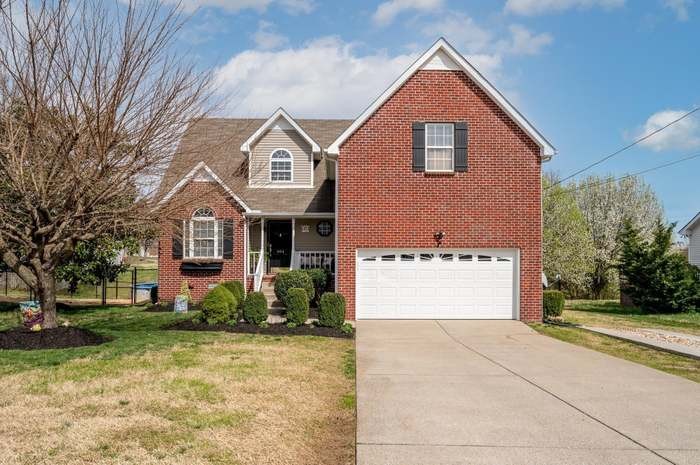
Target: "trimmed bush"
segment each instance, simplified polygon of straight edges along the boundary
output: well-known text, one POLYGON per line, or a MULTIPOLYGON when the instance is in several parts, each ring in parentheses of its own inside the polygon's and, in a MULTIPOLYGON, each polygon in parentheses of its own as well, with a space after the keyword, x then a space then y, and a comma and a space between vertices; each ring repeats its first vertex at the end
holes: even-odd
POLYGON ((565 302, 565 297, 563 293, 559 291, 553 290, 543 291, 543 311, 545 319, 562 316, 562 314, 565 302))
POLYGON ((344 322, 346 303, 345 299, 341 294, 332 292, 326 292, 321 296, 318 312, 318 318, 319 326, 337 328, 341 328, 344 322))
POLYGON ((263 322, 267 321, 268 313, 268 308, 267 301, 264 294, 261 292, 252 292, 247 295, 243 305, 243 316, 246 322, 259 326, 263 322))
POLYGON ((221 283, 234 297, 238 303, 237 310, 238 316, 240 317, 242 313, 245 296, 245 291, 243 283, 239 281, 227 281, 221 283))
POLYGON ((318 300, 322 295, 325 291, 327 286, 328 274, 326 270, 322 268, 313 268, 304 270, 309 276, 313 283, 315 291, 315 299, 318 300))
POLYGON ((281 273, 276 276, 274 290, 278 300, 288 307, 287 298, 288 291, 293 288, 301 288, 305 290, 308 298, 307 301, 311 301, 315 294, 313 282, 308 274, 302 270, 292 270, 287 272, 281 273))
POLYGON ((287 307, 286 314, 287 322, 295 325, 300 326, 304 324, 308 318, 309 314, 309 302, 307 290, 300 288, 292 288, 288 290, 286 306, 287 307))
POLYGON ((235 319, 237 303, 231 294, 224 286, 218 285, 207 293, 201 303, 203 319, 209 324, 227 323, 231 320, 235 319))

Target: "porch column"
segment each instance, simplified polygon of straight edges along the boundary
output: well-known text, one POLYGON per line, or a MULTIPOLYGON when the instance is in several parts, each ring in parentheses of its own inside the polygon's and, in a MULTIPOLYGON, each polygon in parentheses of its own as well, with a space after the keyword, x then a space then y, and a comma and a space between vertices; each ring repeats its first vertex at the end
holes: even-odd
POLYGON ((295 261, 296 257, 295 248, 295 219, 296 218, 292 217, 291 222, 292 233, 291 238, 291 250, 290 269, 295 269, 295 261))
POLYGON ((260 253, 262 257, 262 261, 263 275, 265 274, 265 269, 266 265, 265 260, 265 219, 261 217, 260 220, 261 227, 260 228, 261 232, 260 243, 260 253))

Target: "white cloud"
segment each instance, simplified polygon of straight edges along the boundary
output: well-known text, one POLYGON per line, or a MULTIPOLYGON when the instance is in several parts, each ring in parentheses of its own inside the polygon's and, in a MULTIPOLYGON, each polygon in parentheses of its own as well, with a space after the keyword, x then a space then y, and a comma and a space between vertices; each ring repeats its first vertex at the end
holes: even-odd
POLYGON ((506 11, 511 13, 528 16, 532 16, 549 13, 559 12, 575 8, 584 8, 601 7, 607 9, 611 9, 623 6, 626 0, 507 0, 505 7, 506 11))
POLYGON ((493 28, 488 28, 480 25, 470 17, 462 13, 457 13, 440 20, 424 25, 421 32, 427 37, 443 36, 460 50, 465 52, 466 58, 484 74, 492 77, 498 75, 506 55, 534 55, 540 53, 542 49, 553 42, 552 36, 547 33, 536 34, 521 25, 514 24, 509 27, 508 32, 504 37, 497 36, 493 28))
POLYGON ((693 2, 692 0, 662 0, 665 7, 673 11, 679 21, 685 21, 689 20, 690 16, 688 11, 690 6, 693 2))
POLYGON ((287 44, 288 38, 276 32, 274 24, 268 21, 261 20, 258 24, 258 30, 252 35, 257 48, 265 50, 270 50, 278 48, 287 44))
POLYGON ((380 4, 372 17, 373 21, 378 25, 385 26, 393 22, 396 17, 403 12, 412 10, 416 11, 427 12, 435 11, 441 9, 445 0, 390 0, 380 4))
MULTIPOLYGON (((640 143, 641 146, 645 147, 657 152, 673 150, 689 150, 700 148, 700 118, 696 112, 640 143)), ((649 117, 643 126, 632 132, 633 138, 637 139, 649 134, 665 126, 681 117, 689 111, 687 110, 664 110, 654 114, 649 117)))
POLYGON ((216 80, 223 94, 231 97, 223 112, 227 116, 267 116, 281 105, 295 117, 355 117, 395 80, 416 58, 416 54, 402 54, 391 56, 384 51, 360 55, 353 44, 346 43, 335 37, 325 37, 310 42, 299 48, 289 48, 276 51, 248 50, 235 55, 223 66, 216 71, 216 80))
POLYGON ((279 5, 291 14, 306 13, 310 13, 314 8, 314 4, 312 0, 164 0, 164 4, 179 5, 185 12, 193 12, 199 8, 217 8, 232 12, 237 12, 242 10, 251 9, 261 12, 266 10, 270 5, 275 4, 279 5))
POLYGON ((518 55, 537 55, 545 47, 553 42, 553 39, 551 35, 547 33, 534 34, 522 25, 510 25, 511 39, 509 49, 510 53, 518 55))

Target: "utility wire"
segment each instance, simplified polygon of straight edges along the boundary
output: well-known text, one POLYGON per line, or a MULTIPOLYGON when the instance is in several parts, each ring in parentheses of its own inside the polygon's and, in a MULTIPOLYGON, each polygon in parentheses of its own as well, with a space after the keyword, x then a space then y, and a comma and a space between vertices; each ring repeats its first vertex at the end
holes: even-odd
POLYGON ((689 111, 678 118, 642 137, 614 152, 587 166, 562 179, 548 187, 548 189, 560 184, 610 159, 661 132, 671 126, 681 121, 691 115, 699 111, 700 111, 700 106, 689 111))
MULTIPOLYGON (((566 189, 566 188, 556 193, 572 193, 582 189, 598 186, 620 181, 625 179, 644 174, 668 167, 687 161, 698 158, 700 158, 700 152, 696 152, 685 157, 669 162, 646 169, 633 173, 627 174, 618 178, 611 178, 591 183, 584 184, 566 189)), ((545 191, 561 183, 560 181, 547 187, 545 191)))

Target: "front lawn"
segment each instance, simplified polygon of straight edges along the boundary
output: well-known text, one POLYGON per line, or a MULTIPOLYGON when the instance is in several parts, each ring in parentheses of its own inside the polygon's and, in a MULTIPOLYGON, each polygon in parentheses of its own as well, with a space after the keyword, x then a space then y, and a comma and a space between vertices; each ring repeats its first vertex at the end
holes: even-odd
MULTIPOLYGON (((572 343, 693 380, 700 383, 700 361, 691 358, 664 352, 571 326, 569 327, 550 324, 533 324, 532 327, 539 332, 566 342, 572 343)), ((623 308, 615 301, 594 301, 575 300, 567 301, 562 317, 563 322, 572 324, 614 328, 658 328, 692 334, 700 334, 700 314, 694 313, 670 314, 645 314, 635 308, 623 308)))
POLYGON ((700 335, 700 313, 650 314, 646 314, 635 308, 627 308, 620 306, 617 301, 603 301, 574 300, 566 302, 563 320, 570 323, 611 328, 629 327, 634 328, 656 328, 663 329, 691 334, 700 335))
MULTIPOLYGON (((4 440, 0 452, 0 463, 103 464, 173 464, 299 464, 354 463, 354 349, 352 340, 305 336, 279 337, 161 330, 162 326, 190 316, 143 312, 141 307, 95 307, 64 312, 59 317, 113 339, 103 345, 69 349, 33 351, 0 351, 0 435, 4 440)), ((16 315, 0 312, 0 330, 16 324, 16 315)))

